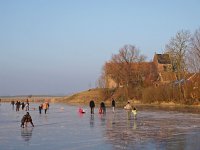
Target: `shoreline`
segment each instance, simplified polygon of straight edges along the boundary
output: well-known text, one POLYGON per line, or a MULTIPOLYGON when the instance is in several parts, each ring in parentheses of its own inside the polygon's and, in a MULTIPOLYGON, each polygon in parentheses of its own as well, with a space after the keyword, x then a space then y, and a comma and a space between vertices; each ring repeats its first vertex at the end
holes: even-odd
MULTIPOLYGON (((91 91, 92 90, 84 92, 86 91, 84 91, 70 96, 34 96, 30 97, 24 96, 18 96, 4 97, 0 97, 1 100, 0 103, 3 102, 8 102, 15 101, 15 102, 18 100, 22 102, 26 102, 28 98, 29 103, 30 102, 38 102, 38 103, 47 101, 51 103, 65 103, 71 105, 88 105, 90 100, 93 99, 94 99, 95 102, 97 107, 99 106, 102 101, 100 96, 96 93, 91 94, 91 91), (90 93, 88 93, 89 91, 90 93)), ((200 108, 200 103, 194 104, 185 104, 170 102, 160 102, 146 103, 142 103, 140 100, 132 99, 130 100, 129 100, 132 106, 138 106, 161 107, 171 107, 182 108, 186 107, 195 108, 200 108)), ((116 105, 119 107, 123 107, 126 105, 127 101, 117 101, 116 99, 116 105)), ((109 106, 111 105, 111 101, 110 100, 106 100, 104 101, 107 106, 109 106)))
MULTIPOLYGON (((130 101, 132 107, 137 107, 135 108, 139 111, 137 112, 143 111, 155 109, 165 111, 177 111, 185 113, 192 113, 199 114, 200 112, 200 105, 185 105, 181 104, 167 103, 158 104, 160 103, 146 104, 145 104, 137 102, 138 103, 130 101)), ((73 106, 77 107, 77 110, 80 107, 84 108, 88 108, 89 110, 89 102, 85 103, 87 102, 77 103, 78 102, 57 101, 49 101, 51 106, 51 102, 53 104, 64 104, 73 106)), ((124 102, 116 102, 116 108, 118 108, 123 109, 126 103, 124 102)), ((105 105, 106 105, 106 109, 112 109, 111 104, 110 102, 106 102, 105 105)), ((100 101, 96 101, 95 104, 95 109, 99 109, 100 105, 100 101)), ((33 103, 43 103, 44 101, 45 100, 39 101, 35 101, 31 100, 28 102, 33 103)), ((2 103, 3 104, 10 103, 10 101, 6 100, 8 101, 1 101, 0 103, 0 107, 2 103)))

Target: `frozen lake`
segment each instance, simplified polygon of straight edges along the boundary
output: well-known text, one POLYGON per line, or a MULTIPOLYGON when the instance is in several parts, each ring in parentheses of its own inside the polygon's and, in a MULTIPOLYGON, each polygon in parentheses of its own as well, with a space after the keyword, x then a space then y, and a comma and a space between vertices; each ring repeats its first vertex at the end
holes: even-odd
POLYGON ((20 127, 22 117, 25 113, 25 111, 16 112, 9 103, 0 103, 0 149, 3 150, 79 150, 87 150, 91 149, 102 150, 139 150, 143 149, 154 150, 200 150, 200 114, 190 111, 177 111, 169 109, 162 109, 151 107, 138 107, 138 116, 137 120, 132 119, 128 121, 127 115, 125 110, 117 108, 114 114, 111 112, 111 108, 107 108, 107 115, 99 115, 97 109, 95 109, 95 114, 91 116, 88 106, 82 108, 88 109, 87 110, 86 114, 78 114, 78 106, 71 106, 64 104, 54 103, 50 103, 50 108, 46 114, 39 114, 38 109, 39 103, 30 103, 31 110, 29 111, 32 117, 35 127, 30 126, 23 128, 20 127), (36 111, 32 109, 36 107, 36 111))

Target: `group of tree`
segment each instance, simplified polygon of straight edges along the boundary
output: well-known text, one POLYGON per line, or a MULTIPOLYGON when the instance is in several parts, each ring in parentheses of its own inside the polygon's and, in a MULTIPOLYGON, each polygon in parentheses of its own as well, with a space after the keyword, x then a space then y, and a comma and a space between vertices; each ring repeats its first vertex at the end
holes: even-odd
POLYGON ((173 69, 178 75, 178 79, 180 79, 182 78, 181 73, 186 71, 195 72, 200 72, 200 28, 196 30, 194 34, 192 34, 188 31, 181 30, 174 36, 176 37, 172 37, 168 44, 166 45, 165 52, 170 54, 173 67, 173 69))
MULTIPOLYGON (((150 70, 147 70, 147 68, 143 67, 146 59, 146 55, 140 54, 140 50, 133 45, 126 45, 119 49, 118 54, 113 54, 110 60, 106 62, 103 68, 102 74, 99 80, 99 85, 104 91, 108 95, 104 98, 108 98, 110 93, 108 89, 106 89, 106 85, 107 75, 113 80, 114 80, 117 85, 115 89, 116 90, 123 84, 123 91, 125 99, 133 98, 131 94, 134 93, 137 88, 137 92, 142 93, 141 89, 147 88, 147 86, 144 82, 143 77, 150 74, 150 70)), ((200 29, 199 27, 193 34, 186 30, 182 30, 177 32, 175 36, 171 38, 165 47, 164 53, 168 53, 171 59, 171 61, 173 72, 175 72, 178 80, 182 80, 186 72, 200 73, 200 29)), ((181 98, 185 98, 180 84, 178 88, 183 95, 181 98)))
POLYGON ((123 96, 127 98, 128 95, 130 95, 129 92, 132 88, 141 84, 142 78, 141 73, 142 71, 140 67, 140 70, 139 70, 133 67, 132 63, 138 63, 138 64, 145 61, 146 57, 146 56, 140 54, 140 50, 134 46, 132 45, 125 45, 124 47, 120 49, 118 54, 113 54, 110 61, 106 63, 105 64, 103 68, 102 74, 99 83, 100 87, 103 87, 103 93, 105 96, 106 99, 108 97, 110 92, 107 91, 110 91, 106 89, 106 81, 107 83, 106 75, 110 74, 109 75, 112 80, 114 80, 117 85, 117 87, 120 87, 120 85, 123 85, 123 90, 124 88, 123 94, 124 92, 123 96))

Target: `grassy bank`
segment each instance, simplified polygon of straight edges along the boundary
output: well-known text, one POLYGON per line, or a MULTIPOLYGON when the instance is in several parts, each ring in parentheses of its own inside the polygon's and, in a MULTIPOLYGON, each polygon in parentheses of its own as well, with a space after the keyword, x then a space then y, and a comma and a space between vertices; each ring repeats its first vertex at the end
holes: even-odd
MULTIPOLYGON (((26 102, 27 98, 29 101, 30 102, 42 102, 46 101, 53 102, 58 102, 76 105, 88 105, 90 101, 90 100, 94 100, 96 104, 97 108, 101 102, 104 101, 106 105, 107 106, 111 106, 111 98, 114 97, 116 101, 116 105, 119 107, 123 107, 127 102, 128 101, 120 98, 120 95, 124 94, 122 92, 124 91, 115 91, 115 94, 112 94, 112 96, 105 98, 105 97, 102 92, 102 89, 96 88, 98 89, 91 89, 74 94, 70 96, 61 97, 43 96, 32 96, 31 98, 23 97, 1 97, 1 102, 11 102, 13 99, 16 103, 17 100, 26 102)), ((137 106, 147 106, 166 107, 197 107, 199 110, 200 104, 194 105, 189 105, 172 102, 169 101, 165 102, 166 101, 158 102, 160 101, 150 103, 142 102, 142 100, 130 99, 131 104, 137 106)))
MULTIPOLYGON (((88 105, 90 101, 90 100, 94 100, 97 106, 103 101, 104 101, 107 106, 111 106, 111 98, 113 97, 107 98, 109 99, 104 100, 104 96, 102 94, 102 90, 100 89, 91 89, 89 90, 80 92, 67 97, 63 97, 55 100, 57 101, 55 102, 61 102, 76 105, 80 105, 78 104, 84 105, 88 105)), ((143 102, 139 100, 132 99, 128 101, 130 101, 132 105, 139 106, 147 106, 164 107, 195 107, 199 108, 200 106, 200 105, 187 105, 178 103, 170 102, 161 102, 147 103, 143 103, 143 102)), ((127 101, 119 99, 114 97, 116 101, 116 105, 119 107, 123 107, 127 102, 127 101)))
POLYGON ((88 104, 90 100, 94 100, 96 102, 101 102, 102 100, 101 91, 97 89, 91 89, 89 90, 80 92, 80 93, 73 94, 73 95, 57 99, 55 100, 58 102, 62 102, 72 104, 88 104))

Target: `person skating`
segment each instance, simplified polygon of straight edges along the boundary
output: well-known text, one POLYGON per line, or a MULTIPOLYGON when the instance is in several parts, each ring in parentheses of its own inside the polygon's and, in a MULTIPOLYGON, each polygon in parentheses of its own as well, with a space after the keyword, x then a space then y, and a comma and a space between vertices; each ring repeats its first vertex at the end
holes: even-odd
POLYGON ((24 110, 25 104, 23 101, 21 104, 22 110, 24 110))
POLYGON ((100 110, 102 110, 98 113, 102 114, 106 114, 106 107, 104 102, 101 102, 100 106, 100 110))
POLYGON ((115 109, 115 101, 113 97, 112 99, 112 110, 114 113, 115 109))
POLYGON ((95 104, 93 100, 91 100, 89 104, 89 105, 91 109, 91 114, 95 114, 94 113, 95 104))
POLYGON ((137 111, 135 107, 134 107, 132 111, 133 115, 134 115, 134 119, 137 119, 137 111))
POLYGON ((23 117, 21 120, 21 126, 23 129, 25 125, 26 126, 26 128, 29 121, 34 128, 34 125, 32 121, 32 119, 29 113, 28 111, 23 117))
POLYGON ((128 101, 124 108, 127 112, 127 118, 130 119, 131 117, 132 106, 131 105, 129 101, 128 101))
POLYGON ((16 111, 19 111, 21 103, 19 102, 21 101, 17 101, 15 105, 16 105, 16 111))
POLYGON ((42 107, 43 109, 43 104, 42 104, 40 105, 39 106, 39 112, 41 115, 42 107))
POLYGON ((42 109, 44 109, 46 115, 48 107, 48 103, 46 102, 44 103, 43 104, 42 109))

